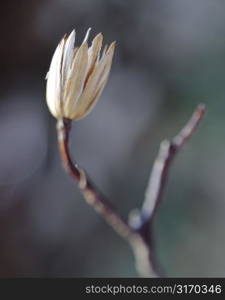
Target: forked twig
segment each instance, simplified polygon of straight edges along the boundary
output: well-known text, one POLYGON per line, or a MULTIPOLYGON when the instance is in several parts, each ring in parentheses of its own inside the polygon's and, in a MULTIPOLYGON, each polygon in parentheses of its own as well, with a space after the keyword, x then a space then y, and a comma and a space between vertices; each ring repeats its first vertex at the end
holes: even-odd
POLYGON ((174 158, 176 154, 180 151, 182 147, 189 139, 195 131, 198 125, 202 119, 204 115, 205 111, 205 105, 200 104, 194 112, 190 119, 183 128, 171 141, 165 140, 161 142, 158 154, 153 166, 147 187, 145 197, 142 208, 142 219, 145 223, 151 221, 155 214, 161 200, 168 174, 169 169, 174 158))
POLYGON ((139 233, 130 226, 126 220, 124 220, 112 205, 97 189, 91 181, 84 169, 80 168, 77 163, 73 163, 70 155, 69 146, 69 135, 71 127, 71 121, 67 119, 63 119, 58 121, 57 125, 58 141, 60 155, 65 169, 76 182, 87 203, 91 206, 104 218, 107 223, 111 225, 114 230, 122 237, 129 242, 133 249, 136 259, 137 264, 137 268, 142 275, 148 277, 158 277, 149 258, 150 254, 150 248, 149 246, 139 233))
POLYGON ((165 141, 161 144, 158 156, 154 164, 142 209, 139 217, 141 222, 139 227, 132 226, 132 224, 123 219, 112 205, 97 189, 88 176, 85 171, 72 161, 69 149, 69 135, 71 127, 71 121, 67 119, 59 120, 57 124, 58 140, 60 155, 66 170, 76 182, 79 188, 88 204, 94 208, 117 233, 129 242, 133 249, 136 260, 137 269, 142 276, 147 277, 158 277, 159 275, 158 266, 156 262, 153 246, 154 246, 150 235, 151 229, 151 221, 159 204, 166 181, 168 173, 169 167, 175 155, 193 133, 203 116, 205 109, 203 105, 200 105, 196 110, 190 120, 180 132, 171 142, 165 141))

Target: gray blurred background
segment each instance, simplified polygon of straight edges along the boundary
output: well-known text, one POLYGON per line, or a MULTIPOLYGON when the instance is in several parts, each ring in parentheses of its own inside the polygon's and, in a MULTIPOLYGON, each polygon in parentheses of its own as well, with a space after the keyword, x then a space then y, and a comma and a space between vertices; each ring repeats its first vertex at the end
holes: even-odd
POLYGON ((61 37, 76 28, 79 43, 88 27, 92 27, 91 39, 99 32, 103 32, 106 44, 116 39, 117 46, 110 78, 101 98, 94 110, 87 118, 73 124, 71 148, 74 157, 88 172, 98 186, 111 200, 125 217, 131 209, 141 206, 150 170, 161 139, 175 135, 188 119, 199 102, 207 103, 207 115, 197 132, 178 156, 172 168, 164 197, 154 227, 158 257, 167 276, 181 277, 186 276, 225 277, 225 183, 225 33, 225 2, 220 0, 125 0, 21 0, 1 3, 0 34, 1 38, 0 49, 0 135, 1 139, 0 156, 0 277, 98 277, 132 277, 137 276, 130 247, 83 201, 77 188, 61 167, 56 141, 55 120, 49 113, 45 101, 45 77, 54 50, 61 37))

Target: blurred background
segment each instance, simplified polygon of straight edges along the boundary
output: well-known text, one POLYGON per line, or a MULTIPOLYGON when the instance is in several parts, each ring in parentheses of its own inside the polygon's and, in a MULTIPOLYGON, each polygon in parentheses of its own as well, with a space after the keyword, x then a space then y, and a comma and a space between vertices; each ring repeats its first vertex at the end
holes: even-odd
POLYGON ((142 203, 149 174, 161 140, 173 137, 185 123, 199 102, 207 103, 207 115, 196 133, 185 148, 178 155, 172 167, 164 197, 154 225, 157 254, 165 273, 170 277, 225 277, 225 183, 225 33, 225 2, 218 0, 151 0, 147 1, 93 0, 21 0, 1 3, 0 34, 0 138, 0 277, 137 277, 131 249, 83 200, 77 188, 62 168, 57 149, 55 126, 55 119, 50 115, 45 102, 45 77, 54 50, 62 36, 76 27, 78 44, 82 39, 88 27, 92 27, 91 39, 99 32, 103 32, 106 44, 116 39, 117 46, 110 78, 101 98, 94 110, 87 118, 73 124, 71 148, 74 157, 88 172, 100 189, 105 193, 124 216, 142 203))

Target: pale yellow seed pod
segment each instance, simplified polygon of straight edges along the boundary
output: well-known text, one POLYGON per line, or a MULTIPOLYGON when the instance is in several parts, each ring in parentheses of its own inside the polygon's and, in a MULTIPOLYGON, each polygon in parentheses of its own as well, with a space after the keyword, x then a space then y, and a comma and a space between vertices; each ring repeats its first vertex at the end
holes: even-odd
POLYGON ((110 46, 105 48, 101 56, 100 55, 103 37, 101 33, 100 33, 94 38, 90 47, 89 48, 87 43, 90 29, 87 32, 83 42, 80 47, 75 47, 75 31, 73 30, 69 36, 65 36, 58 45, 52 58, 49 71, 46 77, 47 80, 46 95, 47 104, 51 113, 55 118, 59 119, 68 118, 66 119, 77 120, 83 118, 91 111, 97 102, 106 84, 111 67, 115 46, 115 41, 110 46))

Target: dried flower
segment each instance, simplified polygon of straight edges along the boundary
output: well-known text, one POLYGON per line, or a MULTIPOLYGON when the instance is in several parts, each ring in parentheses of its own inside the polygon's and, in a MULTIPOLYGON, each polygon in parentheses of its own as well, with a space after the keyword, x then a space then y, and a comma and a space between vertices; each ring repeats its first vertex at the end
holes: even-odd
POLYGON ((58 119, 67 118, 76 120, 85 117, 93 108, 101 94, 107 81, 111 66, 115 45, 114 41, 109 47, 106 45, 101 56, 100 54, 103 37, 101 33, 96 36, 92 42, 92 45, 88 48, 87 42, 90 30, 89 28, 80 47, 74 47, 75 39, 75 31, 73 30, 69 36, 64 36, 56 49, 52 59, 49 71, 46 76, 47 82, 46 96, 49 109, 54 117, 58 119))

